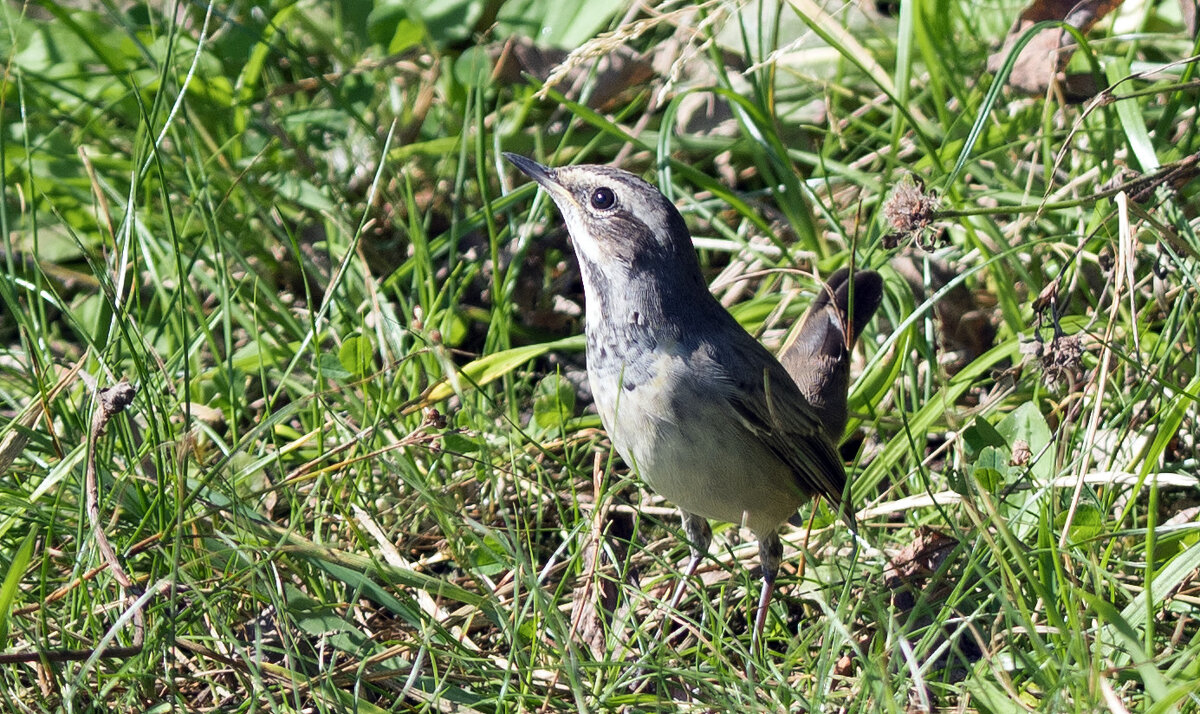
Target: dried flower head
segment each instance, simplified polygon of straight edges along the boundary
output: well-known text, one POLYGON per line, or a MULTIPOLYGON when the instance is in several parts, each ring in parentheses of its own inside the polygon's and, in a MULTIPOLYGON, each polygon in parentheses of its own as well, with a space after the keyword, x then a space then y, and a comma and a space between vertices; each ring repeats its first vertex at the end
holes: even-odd
POLYGON ((1063 335, 1057 335, 1042 349, 1039 358, 1043 372, 1043 377, 1046 384, 1052 387, 1063 381, 1072 385, 1082 372, 1082 361, 1083 347, 1081 339, 1076 335, 1069 336, 1063 335))
MULTIPOLYGON (((884 216, 895 232, 885 238, 885 246, 892 247, 905 237, 913 237, 919 240, 920 236, 936 219, 939 202, 936 196, 926 190, 923 181, 913 174, 904 174, 892 188, 883 205, 884 216)), ((922 243, 923 248, 927 247, 922 243)))

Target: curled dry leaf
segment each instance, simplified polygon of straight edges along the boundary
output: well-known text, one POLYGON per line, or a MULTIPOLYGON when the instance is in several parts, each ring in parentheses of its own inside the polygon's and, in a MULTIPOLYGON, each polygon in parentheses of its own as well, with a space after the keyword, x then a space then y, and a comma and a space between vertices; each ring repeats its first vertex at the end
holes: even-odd
POLYGON ((100 405, 105 417, 108 418, 122 411, 131 404, 136 393, 136 387, 123 380, 110 387, 102 389, 98 394, 100 405))
MULTIPOLYGON (((1026 44, 1019 54, 1008 78, 1009 84, 1016 89, 1035 95, 1044 94, 1057 78, 1067 98, 1078 101, 1094 95, 1098 91, 1091 74, 1061 76, 1073 51, 1073 36, 1060 27, 1043 29, 1026 44)), ((1101 19, 1121 4, 1121 0, 1034 0, 1021 14, 1007 35, 1003 45, 988 61, 988 71, 999 72, 1018 42, 1029 29, 1041 21, 1061 20, 1085 34, 1101 19)))
MULTIPOLYGON (((884 571, 884 585, 893 592, 893 601, 897 607, 906 610, 914 606, 916 601, 915 593, 925 589, 930 578, 940 569, 959 543, 953 536, 923 526, 918 528, 912 541, 891 559, 884 571)), ((944 581, 936 593, 928 594, 933 598, 940 597, 948 586, 944 581)))
POLYGON ((854 663, 852 658, 847 654, 843 654, 836 663, 834 673, 836 676, 847 677, 854 675, 854 663))
POLYGON ((894 588, 905 582, 912 584, 928 578, 938 570, 958 541, 954 537, 921 525, 917 530, 913 540, 891 559, 884 572, 885 582, 888 586, 894 588))
POLYGON ((1029 442, 1023 439, 1016 439, 1013 443, 1010 465, 1017 466, 1024 466, 1030 463, 1032 457, 1032 453, 1029 442))

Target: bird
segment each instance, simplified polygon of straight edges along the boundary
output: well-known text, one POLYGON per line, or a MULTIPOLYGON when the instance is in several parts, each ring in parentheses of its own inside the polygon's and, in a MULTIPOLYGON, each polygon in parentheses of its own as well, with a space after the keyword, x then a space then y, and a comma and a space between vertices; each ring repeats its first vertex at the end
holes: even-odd
MULTIPOLYGON (((848 478, 836 444, 845 425, 846 335, 852 332, 837 324, 846 321, 845 302, 837 301, 849 288, 876 284, 847 277, 808 313, 792 346, 792 363, 803 372, 805 364, 816 365, 820 373, 800 374, 803 390, 787 369, 718 302, 707 286, 686 223, 677 208, 655 186, 629 172, 604 165, 575 165, 551 168, 508 151, 503 156, 547 193, 561 213, 577 257, 584 286, 587 375, 597 410, 614 449, 652 489, 679 508, 690 554, 679 588, 691 578, 708 551, 712 536, 709 519, 743 525, 757 537, 763 583, 754 617, 750 655, 757 656, 783 553, 779 530, 809 499, 823 497, 856 533, 854 513, 844 502, 848 478)), ((854 327, 861 329, 860 320, 872 298, 856 295, 854 327)))

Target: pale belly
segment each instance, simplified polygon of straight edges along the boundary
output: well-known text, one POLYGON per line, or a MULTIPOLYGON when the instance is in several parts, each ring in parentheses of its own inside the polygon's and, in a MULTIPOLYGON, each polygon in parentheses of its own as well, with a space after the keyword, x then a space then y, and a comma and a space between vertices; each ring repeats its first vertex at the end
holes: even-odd
POLYGON ((682 367, 678 357, 665 355, 642 374, 647 378, 628 389, 622 387, 618 377, 602 373, 589 373, 602 419, 617 451, 655 491, 685 511, 711 519, 743 525, 758 533, 771 532, 793 515, 808 498, 799 490, 791 470, 744 427, 722 396, 722 385, 698 385, 682 367))

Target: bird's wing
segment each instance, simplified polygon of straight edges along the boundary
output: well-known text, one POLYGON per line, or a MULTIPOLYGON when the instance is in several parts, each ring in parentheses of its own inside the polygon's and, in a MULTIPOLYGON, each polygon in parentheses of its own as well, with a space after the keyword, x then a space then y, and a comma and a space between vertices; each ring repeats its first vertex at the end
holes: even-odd
POLYGON ((803 492, 825 497, 836 510, 841 504, 846 478, 843 462, 818 420, 817 413, 800 392, 785 370, 773 359, 759 365, 758 373, 747 372, 733 376, 736 387, 724 396, 743 425, 782 461, 790 466, 797 485, 803 492))

